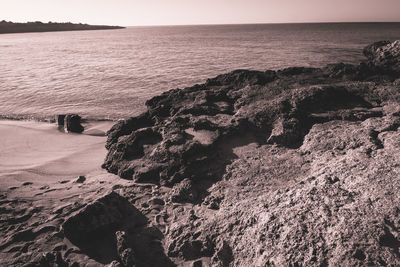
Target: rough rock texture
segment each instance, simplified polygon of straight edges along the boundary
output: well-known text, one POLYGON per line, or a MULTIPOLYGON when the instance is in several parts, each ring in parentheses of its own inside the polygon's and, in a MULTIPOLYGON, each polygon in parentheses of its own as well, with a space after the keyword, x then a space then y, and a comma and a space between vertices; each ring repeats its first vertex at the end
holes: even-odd
POLYGON ((80 133, 84 131, 84 127, 81 124, 81 118, 79 115, 73 114, 67 114, 69 115, 65 115, 64 122, 64 131, 68 133, 69 132, 80 133))
POLYGON ((392 43, 388 41, 383 41, 377 42, 368 46, 363 50, 364 54, 368 59, 370 64, 375 67, 382 72, 386 72, 398 74, 400 73, 400 39, 392 43))
POLYGON ((122 231, 117 231, 116 233, 117 249, 118 255, 122 264, 122 266, 129 267, 130 267, 134 266, 135 260, 133 249, 128 247, 128 238, 126 232, 122 231))
POLYGON ((330 65, 321 69, 296 67, 277 71, 255 71, 239 70, 210 79, 206 83, 181 90, 171 90, 146 102, 148 109, 143 115, 118 122, 108 133, 107 148, 109 152, 103 166, 111 172, 138 182, 149 182, 173 187, 163 198, 167 204, 156 218, 157 226, 165 230, 165 248, 168 256, 180 262, 218 266, 352 266, 400 264, 399 199, 397 192, 400 187, 399 172, 400 116, 399 59, 400 41, 376 43, 363 49, 368 60, 357 66, 342 63, 330 65), (171 202, 193 202, 184 208, 171 202))
MULTIPOLYGON (((379 101, 387 100, 376 94, 376 84, 365 82, 361 83, 357 80, 386 79, 381 83, 393 81, 397 76, 399 42, 390 43, 380 42, 365 48, 364 52, 368 57, 368 64, 363 63, 358 66, 343 64, 330 65, 323 69, 294 67, 278 71, 257 71, 239 70, 210 79, 206 83, 181 90, 177 89, 166 92, 147 101, 148 111, 139 116, 118 122, 109 132, 106 146, 109 151, 103 167, 119 176, 139 182, 153 182, 168 185, 176 184, 186 178, 195 182, 207 180, 219 180, 224 172, 224 166, 228 164, 232 155, 229 150, 240 142, 248 142, 254 138, 260 143, 270 142, 294 148, 299 146, 313 124, 335 119, 352 120, 362 120, 383 115, 379 108, 379 101), (232 140, 239 137, 244 137, 239 140, 232 140), (378 76, 384 71, 385 75, 378 76)), ((391 95, 384 93, 386 98, 391 95)))
POLYGON ((94 242, 94 240, 104 237, 115 232, 119 228, 129 219, 131 224, 135 225, 145 223, 142 218, 137 214, 141 213, 135 209, 129 202, 128 200, 114 192, 112 192, 97 200, 93 203, 86 206, 85 208, 69 218, 64 222, 62 226, 64 234, 68 239, 74 243, 78 244, 94 242))

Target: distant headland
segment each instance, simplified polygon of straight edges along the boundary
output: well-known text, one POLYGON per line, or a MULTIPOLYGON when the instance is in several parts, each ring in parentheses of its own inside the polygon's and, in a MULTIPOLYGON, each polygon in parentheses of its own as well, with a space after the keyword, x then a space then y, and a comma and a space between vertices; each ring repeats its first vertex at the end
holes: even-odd
POLYGON ((19 23, 9 22, 4 20, 0 22, 0 34, 9 33, 39 32, 60 31, 69 31, 90 30, 94 30, 117 29, 121 29, 126 28, 119 26, 95 25, 82 24, 82 23, 77 24, 69 22, 63 23, 50 22, 46 23, 40 22, 41 21, 23 23, 19 23))

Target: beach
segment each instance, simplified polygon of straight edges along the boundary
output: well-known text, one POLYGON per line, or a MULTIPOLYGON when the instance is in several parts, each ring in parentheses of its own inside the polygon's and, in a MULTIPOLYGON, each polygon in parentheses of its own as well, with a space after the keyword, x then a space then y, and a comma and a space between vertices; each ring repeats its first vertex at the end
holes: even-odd
POLYGON ((104 145, 106 139, 105 132, 112 126, 113 122, 99 122, 86 124, 86 131, 82 134, 65 133, 59 130, 57 125, 51 123, 31 121, 0 120, 0 149, 2 152, 0 155, 0 187, 2 192, 10 187, 18 187, 25 183, 32 183, 36 185, 42 185, 50 183, 55 183, 65 180, 71 180, 79 176, 101 171, 101 165, 106 153, 104 145))
MULTIPOLYGON (((119 102, 95 93, 86 87, 75 86, 71 106, 59 99, 58 110, 38 108, 37 118, 29 110, 32 99, 28 99, 19 116, 32 116, 36 120, 0 120, 0 266, 105 266, 109 267, 162 266, 348 266, 399 264, 400 224, 399 170, 400 162, 400 41, 379 41, 366 46, 361 52, 366 59, 354 65, 341 62, 320 67, 294 66, 277 70, 252 70, 240 69, 210 77, 203 83, 180 89, 173 89, 147 99, 145 107, 131 100, 138 97, 137 86, 129 90, 130 99, 126 99, 118 86, 103 92, 128 102, 119 102), (54 114, 68 114, 59 110, 69 109, 77 115, 57 116, 56 121, 67 129, 39 118, 54 118, 54 114), (81 93, 85 93, 116 108, 111 108, 86 100, 81 93), (97 113, 97 106, 106 109, 108 113, 97 113), (92 110, 80 113, 74 107, 92 110), (140 110, 146 110, 139 115, 132 116, 140 110)), ((42 92, 40 105, 45 105, 56 90, 50 86, 49 94, 42 92)), ((15 112, 4 112, 3 116, 11 118, 15 112)), ((6 101, 8 110, 13 104, 6 101)), ((18 95, 18 90, 7 90, 18 95)))

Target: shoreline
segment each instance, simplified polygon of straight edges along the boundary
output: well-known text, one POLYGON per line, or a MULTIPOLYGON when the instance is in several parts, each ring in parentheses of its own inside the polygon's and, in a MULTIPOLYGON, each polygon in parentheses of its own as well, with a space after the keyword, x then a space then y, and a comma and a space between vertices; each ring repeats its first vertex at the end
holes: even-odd
POLYGON ((8 120, 0 119, 0 134, 2 138, 0 142, 0 148, 2 152, 0 156, 0 187, 1 191, 5 191, 10 187, 18 186, 26 182, 33 182, 38 184, 42 184, 51 181, 66 179, 73 179, 80 175, 86 175, 91 172, 101 170, 101 165, 105 156, 106 150, 104 146, 106 138, 106 132, 115 123, 110 121, 92 121, 82 122, 86 130, 81 134, 77 134, 65 133, 59 130, 57 124, 42 121, 24 120, 8 120))
MULTIPOLYGON (((0 257, 6 265, 23 266, 29 262, 31 266, 51 265, 136 266, 276 266, 376 265, 398 264, 399 223, 400 151, 400 42, 381 41, 368 46, 363 51, 368 60, 356 66, 340 63, 320 68, 295 67, 274 71, 238 70, 211 78, 204 84, 166 92, 147 100, 147 112, 117 123, 105 135, 112 122, 86 122, 84 134, 65 134, 54 124, 30 121, 0 121, 0 165, 5 171, 24 170, 16 175, 19 186, 0 191, 1 227, 5 233, 0 242, 0 257), (105 155, 108 149, 102 170, 99 165, 105 155)), ((1 182, 13 181, 13 177, 5 175, 1 182)))

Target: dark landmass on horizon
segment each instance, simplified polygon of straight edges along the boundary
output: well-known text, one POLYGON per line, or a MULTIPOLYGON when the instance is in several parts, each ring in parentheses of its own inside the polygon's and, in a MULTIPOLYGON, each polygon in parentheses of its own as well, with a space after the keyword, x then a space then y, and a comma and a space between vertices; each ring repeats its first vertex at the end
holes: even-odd
POLYGON ((77 24, 69 22, 63 23, 50 22, 46 23, 40 22, 41 21, 23 23, 19 23, 9 22, 4 20, 0 22, 0 34, 9 33, 16 33, 35 32, 39 32, 62 31, 69 31, 92 30, 99 30, 118 29, 122 29, 126 27, 116 26, 98 25, 80 24, 82 23, 77 24))

